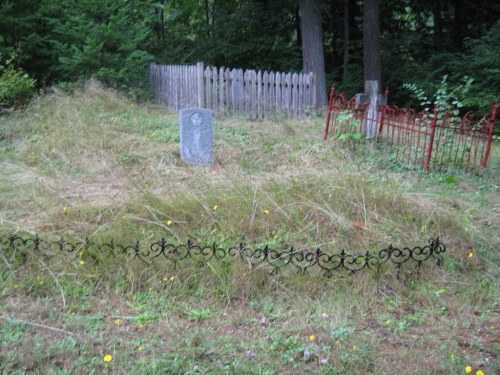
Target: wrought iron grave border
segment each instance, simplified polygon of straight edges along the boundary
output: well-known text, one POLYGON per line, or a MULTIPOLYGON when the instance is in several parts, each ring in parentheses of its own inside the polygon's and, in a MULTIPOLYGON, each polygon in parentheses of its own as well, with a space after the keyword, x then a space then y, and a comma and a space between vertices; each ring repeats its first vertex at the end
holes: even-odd
POLYGON ((190 259, 204 266, 212 260, 239 259, 253 268, 265 266, 272 268, 270 274, 275 274, 283 268, 289 266, 294 266, 299 274, 307 274, 312 268, 319 268, 325 277, 332 277, 335 271, 343 270, 353 274, 365 269, 379 272, 382 265, 392 263, 398 271, 398 276, 402 265, 408 262, 416 264, 414 269, 418 272, 425 261, 435 259, 437 266, 441 266, 444 260, 443 255, 447 248, 438 238, 429 240, 427 245, 422 246, 397 248, 391 245, 376 252, 367 251, 363 255, 349 254, 343 250, 339 253, 330 254, 325 252, 319 247, 311 247, 296 249, 292 246, 281 250, 272 249, 269 245, 260 246, 248 246, 242 242, 227 249, 214 243, 210 245, 199 245, 190 240, 185 243, 178 244, 170 242, 163 238, 149 243, 145 247, 139 240, 135 244, 127 245, 116 244, 113 240, 107 243, 97 243, 87 239, 83 241, 68 241, 62 237, 58 240, 51 241, 42 239, 38 234, 28 237, 23 237, 16 234, 0 236, 0 251, 3 255, 5 260, 15 257, 23 263, 30 254, 40 255, 49 258, 63 253, 70 254, 77 254, 81 257, 87 254, 96 263, 100 262, 99 255, 115 256, 121 254, 132 260, 138 260, 150 265, 153 261, 162 260, 171 263, 174 268, 182 261, 190 259))

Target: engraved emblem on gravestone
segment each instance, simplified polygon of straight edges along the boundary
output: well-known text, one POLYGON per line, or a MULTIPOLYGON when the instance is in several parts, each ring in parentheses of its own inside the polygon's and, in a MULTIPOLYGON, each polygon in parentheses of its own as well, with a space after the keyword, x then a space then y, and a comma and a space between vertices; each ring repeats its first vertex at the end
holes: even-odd
POLYGON ((212 116, 212 111, 200 108, 188 108, 180 110, 180 136, 181 156, 184 161, 191 166, 204 165, 214 165, 213 129, 212 116))
POLYGON ((192 114, 190 118, 192 124, 196 126, 199 126, 203 124, 204 120, 202 116, 199 112, 196 112, 192 114))

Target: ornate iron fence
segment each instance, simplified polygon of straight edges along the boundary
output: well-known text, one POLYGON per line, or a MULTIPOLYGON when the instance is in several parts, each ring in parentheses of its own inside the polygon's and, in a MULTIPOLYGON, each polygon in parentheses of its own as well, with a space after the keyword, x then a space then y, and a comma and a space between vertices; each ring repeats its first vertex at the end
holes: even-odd
POLYGON ((438 238, 429 240, 427 245, 410 248, 396 248, 391 245, 377 252, 368 252, 359 255, 346 253, 343 249, 340 253, 329 253, 318 247, 297 249, 293 247, 277 250, 267 246, 250 246, 240 243, 234 246, 225 248, 216 244, 208 245, 198 245, 190 240, 182 244, 168 242, 165 238, 143 245, 138 240, 135 244, 123 245, 112 242, 106 243, 97 243, 89 240, 81 241, 68 241, 63 238, 55 241, 45 240, 36 235, 31 237, 23 237, 15 235, 0 236, 0 253, 4 262, 24 264, 29 256, 55 257, 63 254, 70 255, 99 263, 107 256, 116 256, 123 255, 132 260, 138 260, 150 265, 153 261, 165 261, 175 268, 181 262, 190 260, 204 266, 211 261, 241 261, 253 268, 267 267, 272 275, 286 267, 295 268, 298 274, 305 274, 314 269, 318 270, 326 277, 332 277, 335 271, 347 271, 350 275, 366 269, 379 272, 384 264, 393 264, 399 273, 403 264, 412 263, 417 272, 426 260, 435 260, 438 266, 442 265, 445 246, 438 238))
POLYGON ((467 172, 477 171, 488 166, 498 103, 493 104, 491 114, 482 118, 475 118, 470 112, 460 117, 453 110, 441 111, 437 108, 432 112, 419 112, 412 109, 399 108, 395 106, 382 105, 376 110, 372 110, 369 103, 357 104, 355 98, 348 100, 344 94, 336 94, 333 86, 330 94, 324 138, 326 140, 328 136, 342 140, 350 140, 354 142, 363 142, 371 139, 381 153, 398 161, 403 164, 413 165, 421 168, 425 171, 432 170, 438 170, 461 169, 467 172))

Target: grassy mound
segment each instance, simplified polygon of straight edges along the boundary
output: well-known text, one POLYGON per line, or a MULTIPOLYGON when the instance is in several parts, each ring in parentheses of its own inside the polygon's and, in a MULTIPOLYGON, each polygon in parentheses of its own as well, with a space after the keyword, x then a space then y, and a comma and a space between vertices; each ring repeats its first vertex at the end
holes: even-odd
POLYGON ((131 244, 164 237, 181 242, 190 238, 199 242, 232 245, 241 241, 280 248, 317 246, 360 254, 393 245, 413 247, 426 244, 429 238, 439 236, 448 247, 443 268, 425 267, 419 279, 395 280, 390 271, 377 281, 369 272, 350 277, 342 273, 331 279, 287 273, 270 277, 264 269, 252 269, 243 263, 212 262, 201 268, 192 263, 175 269, 141 264, 118 257, 97 265, 78 257, 62 256, 48 261, 33 254, 23 266, 15 265, 0 252, 0 320, 0 369, 7 373, 247 373, 251 374, 306 373, 461 373, 467 365, 491 374, 498 370, 499 290, 498 286, 500 235, 498 165, 498 146, 493 147, 492 166, 480 177, 461 174, 425 174, 393 166, 382 168, 376 154, 343 149, 336 142, 322 142, 323 118, 312 118, 300 121, 282 119, 260 122, 231 118, 214 121, 216 165, 210 168, 190 168, 180 159, 177 115, 157 106, 135 104, 92 81, 82 91, 70 95, 57 91, 38 97, 25 111, 0 118, 0 233, 39 234, 52 238, 64 237, 131 244))

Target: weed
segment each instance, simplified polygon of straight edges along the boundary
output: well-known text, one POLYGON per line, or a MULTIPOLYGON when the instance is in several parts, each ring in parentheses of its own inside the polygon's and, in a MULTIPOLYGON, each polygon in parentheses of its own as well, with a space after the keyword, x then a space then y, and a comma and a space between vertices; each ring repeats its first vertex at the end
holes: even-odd
POLYGON ((354 333, 355 329, 351 327, 346 327, 344 324, 340 323, 334 328, 331 332, 332 337, 336 340, 344 341, 350 336, 354 333))
POLYGON ((198 321, 211 319, 213 314, 212 313, 210 309, 203 309, 189 308, 185 311, 188 317, 188 319, 198 321))

